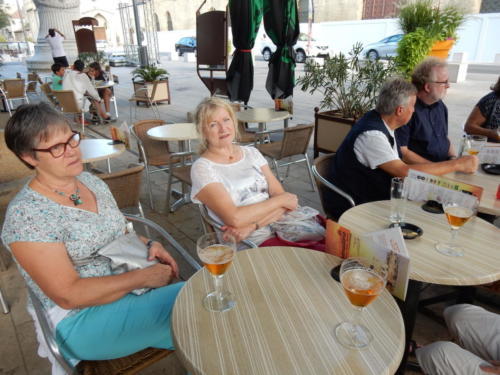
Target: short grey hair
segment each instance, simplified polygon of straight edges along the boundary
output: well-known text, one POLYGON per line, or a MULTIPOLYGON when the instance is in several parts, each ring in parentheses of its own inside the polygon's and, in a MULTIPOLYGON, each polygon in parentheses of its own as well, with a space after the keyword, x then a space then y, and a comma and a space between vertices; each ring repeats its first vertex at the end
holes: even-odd
POLYGON ((377 112, 384 115, 388 115, 393 114, 398 107, 407 105, 410 97, 416 95, 417 91, 414 85, 401 77, 397 77, 388 80, 383 85, 380 91, 376 108, 377 112))
POLYGON ((412 83, 416 86, 419 91, 423 89, 426 83, 432 82, 436 80, 435 72, 435 68, 446 68, 448 63, 444 60, 436 57, 428 57, 415 67, 412 76, 412 83))

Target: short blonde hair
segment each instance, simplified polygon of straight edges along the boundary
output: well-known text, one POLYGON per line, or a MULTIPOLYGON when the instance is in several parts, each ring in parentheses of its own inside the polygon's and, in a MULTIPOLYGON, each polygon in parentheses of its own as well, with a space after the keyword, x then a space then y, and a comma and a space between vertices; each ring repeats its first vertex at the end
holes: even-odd
POLYGON ((199 136, 199 152, 200 154, 207 150, 209 145, 203 131, 205 125, 207 125, 211 120, 216 110, 221 108, 227 111, 233 123, 236 141, 239 137, 239 136, 236 116, 232 104, 226 101, 216 97, 207 97, 201 102, 197 106, 194 117, 197 131, 199 136))
POLYGON ((432 82, 436 80, 434 69, 437 68, 446 68, 448 63, 444 60, 436 57, 431 56, 422 61, 421 63, 416 66, 412 74, 412 83, 416 86, 418 91, 423 90, 426 83, 432 82))

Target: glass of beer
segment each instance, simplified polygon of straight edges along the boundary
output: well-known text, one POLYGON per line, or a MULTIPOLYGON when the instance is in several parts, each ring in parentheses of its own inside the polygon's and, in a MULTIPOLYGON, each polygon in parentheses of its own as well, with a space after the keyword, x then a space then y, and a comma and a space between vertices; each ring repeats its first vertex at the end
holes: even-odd
POLYGON ((472 155, 478 155, 481 150, 487 143, 487 137, 482 135, 467 135, 466 137, 464 150, 467 154, 472 155))
POLYGON ((450 256, 464 256, 463 249, 457 242, 457 238, 459 229, 476 213, 479 201, 473 197, 471 206, 459 203, 452 199, 446 200, 443 203, 443 207, 446 217, 451 228, 451 234, 449 242, 440 242, 435 245, 436 250, 441 253, 450 256))
POLYGON ((368 328, 359 322, 364 308, 372 302, 383 290, 386 284, 387 276, 387 265, 374 259, 356 258, 347 258, 342 262, 340 270, 340 280, 347 298, 353 306, 355 310, 352 320, 343 322, 336 326, 335 331, 335 335, 338 341, 343 345, 349 348, 360 349, 367 347, 373 339, 373 337, 368 328))
POLYGON ((207 294, 203 300, 203 305, 207 310, 219 312, 230 310, 235 306, 235 302, 230 292, 223 290, 223 278, 226 271, 231 264, 236 250, 236 242, 233 236, 225 233, 219 233, 215 232, 206 234, 200 237, 197 241, 197 252, 200 259, 204 264, 206 269, 210 272, 213 277, 215 290, 207 294))

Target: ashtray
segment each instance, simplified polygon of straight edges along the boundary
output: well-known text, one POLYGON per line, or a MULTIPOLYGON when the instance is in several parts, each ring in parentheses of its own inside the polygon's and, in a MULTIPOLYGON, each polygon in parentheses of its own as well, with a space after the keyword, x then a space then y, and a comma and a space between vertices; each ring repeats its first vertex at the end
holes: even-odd
POLYGON ((333 268, 332 269, 330 273, 333 279, 337 281, 338 282, 340 282, 340 276, 339 278, 340 269, 341 265, 339 263, 339 265, 333 268))
POLYGON ((429 200, 421 206, 422 209, 427 212, 436 214, 440 214, 444 213, 444 211, 442 205, 438 202, 433 200, 429 200))
POLYGON ((500 164, 481 164, 481 167, 484 172, 488 174, 499 175, 500 175, 500 164))
POLYGON ((403 238, 406 239, 410 240, 419 237, 423 234, 423 230, 419 227, 413 224, 407 223, 392 223, 389 227, 391 228, 400 226, 403 236, 403 238))

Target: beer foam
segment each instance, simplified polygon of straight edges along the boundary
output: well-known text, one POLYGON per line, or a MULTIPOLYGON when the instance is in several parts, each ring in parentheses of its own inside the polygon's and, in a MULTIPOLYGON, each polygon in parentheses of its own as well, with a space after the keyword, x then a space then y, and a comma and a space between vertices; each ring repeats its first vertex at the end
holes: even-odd
POLYGON ((234 252, 232 248, 228 246, 219 244, 215 244, 199 250, 198 254, 203 263, 210 264, 224 264, 232 260, 234 252))
POLYGON ((375 288, 380 281, 380 278, 375 274, 371 272, 366 270, 354 269, 345 272, 342 276, 342 283, 345 287, 349 289, 362 290, 369 290, 375 288))
POLYGON ((454 206, 452 207, 447 207, 446 206, 445 211, 447 214, 462 218, 467 218, 471 217, 474 213, 474 211, 469 208, 461 206, 454 206))

